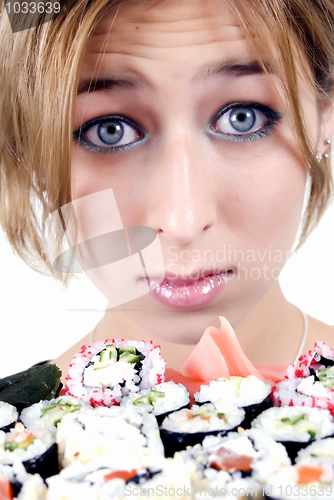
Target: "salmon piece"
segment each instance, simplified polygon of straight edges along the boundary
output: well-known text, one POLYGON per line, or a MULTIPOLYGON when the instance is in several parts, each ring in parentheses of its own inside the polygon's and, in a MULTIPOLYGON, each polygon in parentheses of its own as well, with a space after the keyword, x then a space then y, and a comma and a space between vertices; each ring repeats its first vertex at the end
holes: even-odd
POLYGON ((223 447, 222 447, 217 450, 213 453, 210 463, 210 467, 219 470, 224 470, 229 472, 240 471, 247 472, 251 470, 251 465, 253 461, 253 457, 245 455, 241 455, 233 451, 223 447))
POLYGON ((117 471, 104 475, 104 481, 108 481, 113 479, 118 478, 122 479, 127 482, 128 481, 134 477, 137 476, 138 472, 137 469, 131 469, 133 470, 125 471, 117 471))
POLYGON ((6 475, 2 474, 0 474, 0 500, 13 500, 15 496, 10 482, 6 475))
POLYGON ((321 482, 321 477, 323 473, 323 468, 320 466, 301 466, 297 468, 298 472, 298 484, 308 484, 314 482, 321 482))

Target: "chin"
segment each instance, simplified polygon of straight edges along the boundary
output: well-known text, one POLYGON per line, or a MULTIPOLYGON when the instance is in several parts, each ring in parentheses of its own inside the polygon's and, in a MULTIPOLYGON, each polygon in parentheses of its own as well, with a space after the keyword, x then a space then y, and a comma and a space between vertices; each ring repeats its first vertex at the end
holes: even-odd
POLYGON ((221 305, 207 309, 203 309, 184 311, 177 311, 161 307, 161 306, 149 303, 141 298, 126 304, 117 309, 119 310, 146 331, 153 336, 173 343, 190 345, 198 343, 207 327, 211 326, 220 327, 219 315, 224 315, 221 305))

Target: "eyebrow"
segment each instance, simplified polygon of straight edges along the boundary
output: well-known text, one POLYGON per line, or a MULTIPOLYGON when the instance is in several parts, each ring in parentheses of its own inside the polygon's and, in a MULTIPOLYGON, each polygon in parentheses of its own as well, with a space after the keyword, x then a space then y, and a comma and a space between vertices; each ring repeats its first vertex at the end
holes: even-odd
POLYGON ((224 74, 228 76, 238 77, 247 76, 258 74, 274 73, 272 65, 264 61, 261 65, 259 61, 251 61, 253 62, 243 64, 237 63, 226 63, 222 65, 209 69, 207 74, 210 75, 224 74))
POLYGON ((80 83, 78 88, 77 95, 84 93, 89 93, 97 91, 109 90, 116 87, 130 89, 137 88, 141 86, 140 82, 133 80, 107 78, 109 79, 100 78, 102 79, 90 79, 80 83))
MULTIPOLYGON (((217 75, 223 74, 227 76, 238 77, 250 76, 258 74, 273 73, 273 69, 271 65, 265 62, 261 65, 258 61, 251 61, 253 62, 243 64, 237 63, 226 63, 213 68, 209 68, 206 73, 206 76, 217 75)), ((95 79, 91 78, 91 79, 81 82, 78 88, 77 95, 85 93, 90 93, 99 91, 110 90, 116 87, 120 88, 129 89, 139 88, 143 86, 143 83, 137 80, 126 79, 108 78, 95 79)))

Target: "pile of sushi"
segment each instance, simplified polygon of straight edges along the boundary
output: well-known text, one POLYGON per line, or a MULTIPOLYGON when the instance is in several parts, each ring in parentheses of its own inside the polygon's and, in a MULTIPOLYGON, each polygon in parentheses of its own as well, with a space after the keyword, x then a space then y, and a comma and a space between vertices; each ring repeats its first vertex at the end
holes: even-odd
POLYGON ((282 499, 334 499, 334 350, 320 342, 288 369, 286 378, 274 386, 253 376, 222 378, 203 385, 194 396, 195 403, 191 406, 189 393, 183 385, 164 381, 164 364, 159 348, 147 343, 113 339, 83 347, 72 361, 67 380, 66 394, 43 397, 22 409, 18 401, 0 402, 0 500, 14 499, 55 500, 101 500, 146 497, 153 498, 170 497, 179 499, 222 498, 243 499, 247 497, 282 499))

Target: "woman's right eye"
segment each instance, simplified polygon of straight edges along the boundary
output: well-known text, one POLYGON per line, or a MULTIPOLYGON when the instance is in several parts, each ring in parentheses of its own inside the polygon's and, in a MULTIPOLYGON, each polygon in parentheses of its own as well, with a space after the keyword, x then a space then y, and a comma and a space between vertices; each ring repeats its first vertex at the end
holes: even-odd
POLYGON ((136 123, 126 117, 112 115, 94 119, 84 124, 77 130, 73 132, 73 138, 82 146, 93 151, 106 153, 120 151, 130 148, 145 138, 145 134, 136 123))

